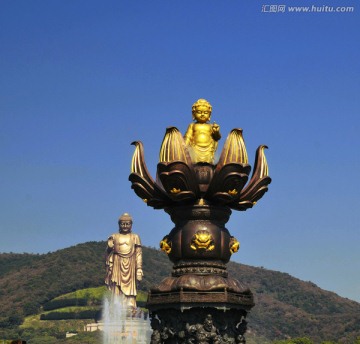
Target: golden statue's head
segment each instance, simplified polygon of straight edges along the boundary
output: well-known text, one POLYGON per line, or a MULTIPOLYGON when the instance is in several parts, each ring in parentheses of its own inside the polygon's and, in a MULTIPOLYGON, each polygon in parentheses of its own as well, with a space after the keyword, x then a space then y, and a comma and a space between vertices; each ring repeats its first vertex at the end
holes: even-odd
POLYGON ((132 225, 132 218, 130 214, 126 213, 125 213, 120 216, 118 221, 119 227, 119 231, 123 233, 126 233, 131 231, 132 225))
POLYGON ((205 123, 209 121, 211 117, 212 107, 210 103, 207 100, 203 99, 199 99, 193 104, 192 108, 192 112, 193 120, 194 120, 200 123, 205 123))

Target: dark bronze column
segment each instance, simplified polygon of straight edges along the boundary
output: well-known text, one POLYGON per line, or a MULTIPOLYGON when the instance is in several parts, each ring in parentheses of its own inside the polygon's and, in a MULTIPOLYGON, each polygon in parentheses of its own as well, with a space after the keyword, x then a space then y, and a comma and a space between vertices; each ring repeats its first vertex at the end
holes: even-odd
POLYGON ((152 289, 149 295, 147 305, 156 328, 152 343, 187 343, 193 339, 195 343, 228 343, 231 337, 234 343, 245 343, 244 334, 246 330, 246 314, 254 305, 252 292, 239 281, 228 276, 226 265, 232 255, 230 250, 235 240, 225 227, 231 213, 230 208, 211 205, 194 205, 192 206, 182 206, 166 209, 175 225, 172 231, 163 239, 171 249, 168 253, 170 260, 174 263, 172 276, 164 279, 160 284, 152 289), (203 336, 208 341, 200 341, 203 336))

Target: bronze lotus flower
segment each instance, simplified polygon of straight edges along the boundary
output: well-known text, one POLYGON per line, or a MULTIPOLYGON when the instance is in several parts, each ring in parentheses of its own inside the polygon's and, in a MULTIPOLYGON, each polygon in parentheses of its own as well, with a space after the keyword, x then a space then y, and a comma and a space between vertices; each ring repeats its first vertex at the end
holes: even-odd
POLYGON ((206 203, 211 204, 223 204, 232 209, 243 211, 251 207, 267 192, 271 179, 268 175, 268 167, 264 151, 267 146, 261 145, 256 152, 254 171, 248 183, 248 179, 251 170, 241 129, 233 129, 228 136, 217 164, 203 163, 193 163, 189 149, 178 129, 170 126, 166 131, 160 150, 160 160, 157 166, 157 174, 156 181, 151 177, 145 163, 143 146, 140 141, 132 142, 135 146, 129 179, 136 194, 150 206, 156 209, 161 209, 178 205, 206 203))

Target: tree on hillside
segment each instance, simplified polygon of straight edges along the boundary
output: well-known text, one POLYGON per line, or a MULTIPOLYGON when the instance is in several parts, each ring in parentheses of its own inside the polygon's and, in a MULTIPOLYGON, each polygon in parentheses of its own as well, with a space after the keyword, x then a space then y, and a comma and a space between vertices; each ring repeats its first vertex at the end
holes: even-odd
POLYGON ((288 340, 274 341, 273 344, 313 344, 313 341, 305 337, 303 338, 296 338, 288 340))

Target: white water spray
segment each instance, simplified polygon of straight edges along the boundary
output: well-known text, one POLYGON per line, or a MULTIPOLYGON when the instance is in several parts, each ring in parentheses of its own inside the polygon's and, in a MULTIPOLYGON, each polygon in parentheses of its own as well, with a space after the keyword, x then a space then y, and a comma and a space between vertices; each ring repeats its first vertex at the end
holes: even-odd
POLYGON ((116 295, 106 295, 103 300, 103 320, 102 318, 103 326, 103 344, 146 344, 150 342, 151 330, 149 321, 142 310, 139 308, 132 310, 127 307, 125 297, 116 295))

